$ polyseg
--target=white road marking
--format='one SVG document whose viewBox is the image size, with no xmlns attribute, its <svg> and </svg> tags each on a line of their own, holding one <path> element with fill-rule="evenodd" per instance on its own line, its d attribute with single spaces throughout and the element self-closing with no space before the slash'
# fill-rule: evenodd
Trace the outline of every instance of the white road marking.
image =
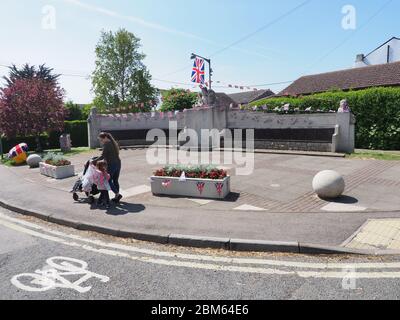
<svg viewBox="0 0 400 320">
<path fill-rule="evenodd" d="M 128 198 L 140 195 L 146 193 L 151 192 L 151 187 L 146 185 L 139 185 L 141 186 L 137 186 L 124 190 L 126 189 L 122 189 L 120 190 L 121 196 L 122 194 L 124 198 Z M 114 196 L 114 194 L 111 190 L 110 192 L 109 190 L 110 198 Z"/>
<path fill-rule="evenodd" d="M 121 194 L 126 198 L 127 198 L 150 192 L 151 192 L 151 187 L 147 185 L 139 185 L 141 186 L 136 186 L 125 190 L 121 190 Z"/>
<path fill-rule="evenodd" d="M 350 265 L 355 269 L 400 269 L 400 263 L 348 263 L 344 264 L 336 263 L 312 263 L 268 260 L 261 259 L 239 258 L 230 258 L 162 252 L 117 244 L 107 243 L 97 240 L 88 239 L 73 235 L 69 235 L 46 229 L 40 226 L 27 222 L 16 219 L 0 214 L 0 224 L 8 228 L 37 237 L 47 240 L 97 253 L 126 258 L 137 261 L 162 265 L 212 270 L 248 273 L 275 274 L 282 275 L 293 275 L 308 278 L 342 278 L 347 276 L 347 271 L 290 271 L 275 269 L 233 266 L 191 262 L 172 260 L 166 260 L 148 257 L 138 256 L 134 256 L 127 253 L 115 250 L 95 248 L 91 246 L 74 242 L 70 242 L 59 237 L 51 236 L 25 228 L 3 220 L 17 220 L 17 223 L 26 225 L 34 228 L 37 230 L 43 231 L 72 239 L 105 247 L 163 257 L 196 260 L 201 262 L 205 261 L 217 263 L 251 264 L 258 265 L 266 265 L 297 268 L 304 269 L 318 269 L 322 270 L 337 269 L 346 270 Z M 374 279 L 381 278 L 400 278 L 400 272 L 364 272 L 355 274 L 356 278 L 361 279 L 370 278 Z"/>
<path fill-rule="evenodd" d="M 11 283 L 19 289 L 30 292 L 42 292 L 55 289 L 57 288 L 70 289 L 74 290 L 80 293 L 85 293 L 91 290 L 92 286 L 81 286 L 87 281 L 93 278 L 97 279 L 104 283 L 108 282 L 110 278 L 106 276 L 100 275 L 87 270 L 88 266 L 86 262 L 72 258 L 62 257 L 53 257 L 46 260 L 47 265 L 41 270 L 37 270 L 33 273 L 27 273 L 16 275 L 11 279 Z M 81 277 L 73 282 L 67 279 L 72 276 L 75 280 L 77 275 Z M 25 283 L 26 279 L 30 279 L 30 283 Z"/>
<path fill-rule="evenodd" d="M 348 204 L 336 203 L 331 203 L 321 208 L 321 210 L 329 212 L 359 212 L 367 210 L 367 208 L 353 205 Z"/>
<path fill-rule="evenodd" d="M 201 199 L 189 198 L 187 198 L 185 199 L 196 203 L 197 204 L 201 205 L 205 205 L 213 202 L 213 200 Z"/>
<path fill-rule="evenodd" d="M 238 211 L 267 211 L 266 209 L 257 207 L 250 205 L 245 204 L 243 205 L 242 205 L 233 209 L 233 210 Z"/>
<path fill-rule="evenodd" d="M 182 267 L 198 269 L 202 269 L 220 271 L 238 272 L 245 273 L 273 274 L 286 275 L 295 275 L 295 273 L 290 271 L 285 271 L 273 269 L 246 267 L 230 266 L 210 264 L 198 263 L 173 260 L 167 260 L 151 258 L 147 257 L 135 256 L 123 252 L 106 249 L 99 249 L 86 245 L 71 243 L 60 238 L 46 236 L 38 232 L 30 230 L 26 228 L 18 226 L 12 223 L 6 222 L 0 220 L 0 224 L 6 227 L 19 232 L 24 233 L 40 238 L 70 246 L 83 249 L 91 252 L 113 256 L 127 258 L 136 261 L 167 266 Z"/>
<path fill-rule="evenodd" d="M 35 224 L 8 216 L 0 213 L 0 218 L 22 225 L 58 236 L 109 248 L 145 254 L 149 255 L 184 259 L 227 263 L 246 264 L 269 265 L 276 266 L 302 268 L 315 269 L 340 269 L 348 267 L 348 264 L 328 263 L 310 263 L 286 261 L 245 258 L 230 258 L 199 255 L 165 252 L 147 249 L 139 248 L 132 246 L 125 245 L 114 243 L 107 243 L 100 240 L 94 240 L 81 237 L 77 235 L 69 234 L 51 230 Z M 359 269 L 371 269 L 378 268 L 389 269 L 400 268 L 400 263 L 394 262 L 396 263 L 351 263 L 352 267 Z M 53 239 L 59 239 L 54 237 L 46 240 L 56 241 Z M 31 235 L 37 235 L 36 233 Z"/>
</svg>

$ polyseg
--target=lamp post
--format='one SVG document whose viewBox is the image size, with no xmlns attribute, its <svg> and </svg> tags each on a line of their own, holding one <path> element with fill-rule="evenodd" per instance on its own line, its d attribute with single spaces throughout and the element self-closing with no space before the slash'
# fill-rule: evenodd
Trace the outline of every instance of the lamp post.
<svg viewBox="0 0 400 320">
<path fill-rule="evenodd" d="M 191 60 L 193 60 L 197 58 L 197 57 L 202 59 L 208 63 L 209 65 L 209 90 L 211 90 L 212 86 L 212 75 L 213 71 L 211 67 L 211 59 L 208 59 L 196 54 L 192 53 L 191 56 Z"/>
</svg>

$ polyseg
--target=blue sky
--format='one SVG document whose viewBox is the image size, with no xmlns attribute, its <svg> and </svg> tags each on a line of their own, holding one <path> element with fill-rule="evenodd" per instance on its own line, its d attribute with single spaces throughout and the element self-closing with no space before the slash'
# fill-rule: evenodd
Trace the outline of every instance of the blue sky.
<svg viewBox="0 0 400 320">
<path fill-rule="evenodd" d="M 90 79 L 84 77 L 93 71 L 95 58 L 94 49 L 102 29 L 113 30 L 124 27 L 142 39 L 142 50 L 147 56 L 145 61 L 154 79 L 154 85 L 160 88 L 170 88 L 174 83 L 158 81 L 162 80 L 189 84 L 179 86 L 191 89 L 190 80 L 190 53 L 195 52 L 204 56 L 212 56 L 215 81 L 221 81 L 220 86 L 229 84 L 252 86 L 293 80 L 302 75 L 329 71 L 352 67 L 357 53 L 368 53 L 393 36 L 399 36 L 400 23 L 397 15 L 400 9 L 400 1 L 393 0 L 383 10 L 379 11 L 389 0 L 313 0 L 283 19 L 275 20 L 306 0 L 299 0 L 141 0 L 1 0 L 0 21 L 1 30 L 0 37 L 0 65 L 19 64 L 27 62 L 35 65 L 45 63 L 60 73 L 77 76 L 61 76 L 61 85 L 66 89 L 68 98 L 78 103 L 88 103 L 92 99 Z M 350 4 L 356 8 L 357 26 L 356 30 L 343 30 L 342 25 L 342 7 Z M 55 8 L 56 26 L 55 30 L 42 29 L 43 7 L 49 5 Z M 249 38 L 218 54 L 214 53 L 266 25 L 269 26 Z M 278 92 L 287 85 L 259 86 Z M 220 87 L 216 91 L 234 92 L 239 91 Z M 0 76 L 6 75 L 7 69 L 0 67 Z"/>
</svg>

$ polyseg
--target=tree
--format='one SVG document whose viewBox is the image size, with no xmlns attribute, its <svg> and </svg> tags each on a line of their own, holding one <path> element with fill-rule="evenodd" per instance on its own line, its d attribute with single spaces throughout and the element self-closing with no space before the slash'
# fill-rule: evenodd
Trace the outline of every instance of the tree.
<svg viewBox="0 0 400 320">
<path fill-rule="evenodd" d="M 173 89 L 166 91 L 164 91 L 163 96 L 163 103 L 161 107 L 161 111 L 181 111 L 185 109 L 191 109 L 196 103 L 198 98 L 197 94 L 188 90 L 180 89 Z"/>
<path fill-rule="evenodd" d="M 104 108 L 112 108 L 125 107 L 137 104 L 145 103 L 146 109 L 150 109 L 150 101 L 154 100 L 158 91 L 150 84 L 151 76 L 143 62 L 145 55 L 139 52 L 140 46 L 140 39 L 133 34 L 124 29 L 120 29 L 115 33 L 102 31 L 101 38 L 96 48 L 96 66 L 92 78 L 93 90 L 95 94 L 95 103 L 97 107 Z"/>
<path fill-rule="evenodd" d="M 36 136 L 37 150 L 41 152 L 40 135 L 46 132 L 57 131 L 62 131 L 64 126 L 64 121 L 66 114 L 66 110 L 63 103 L 64 94 L 64 90 L 51 82 L 38 78 L 33 78 L 29 79 L 17 79 L 9 86 L 0 91 L 0 130 L 7 137 L 11 138 L 19 136 Z"/>
<path fill-rule="evenodd" d="M 85 120 L 88 118 L 84 119 L 83 110 L 78 106 L 80 105 L 75 104 L 71 101 L 67 101 L 69 102 L 65 103 L 65 107 L 67 111 L 66 118 L 67 121 L 84 120 Z"/>
<path fill-rule="evenodd" d="M 53 74 L 53 69 L 46 67 L 45 64 L 41 65 L 37 68 L 34 66 L 30 66 L 29 64 L 25 64 L 20 70 L 14 65 L 10 66 L 9 76 L 3 78 L 6 80 L 8 87 L 14 84 L 16 80 L 21 79 L 31 79 L 36 78 L 44 80 L 56 85 L 60 75 L 56 74 Z"/>
</svg>

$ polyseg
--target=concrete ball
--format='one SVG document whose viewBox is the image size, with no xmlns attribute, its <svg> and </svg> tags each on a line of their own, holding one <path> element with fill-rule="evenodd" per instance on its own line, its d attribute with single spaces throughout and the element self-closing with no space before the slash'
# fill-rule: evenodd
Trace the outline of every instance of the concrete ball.
<svg viewBox="0 0 400 320">
<path fill-rule="evenodd" d="M 345 189 L 345 183 L 344 179 L 340 174 L 335 171 L 330 170 L 326 170 L 320 172 L 314 177 L 312 185 L 315 193 L 321 198 L 332 199 L 340 197 L 343 193 Z"/>
<path fill-rule="evenodd" d="M 43 161 L 41 157 L 39 155 L 35 154 L 31 155 L 27 158 L 27 163 L 30 168 L 35 168 L 39 167 L 39 163 Z"/>
</svg>

